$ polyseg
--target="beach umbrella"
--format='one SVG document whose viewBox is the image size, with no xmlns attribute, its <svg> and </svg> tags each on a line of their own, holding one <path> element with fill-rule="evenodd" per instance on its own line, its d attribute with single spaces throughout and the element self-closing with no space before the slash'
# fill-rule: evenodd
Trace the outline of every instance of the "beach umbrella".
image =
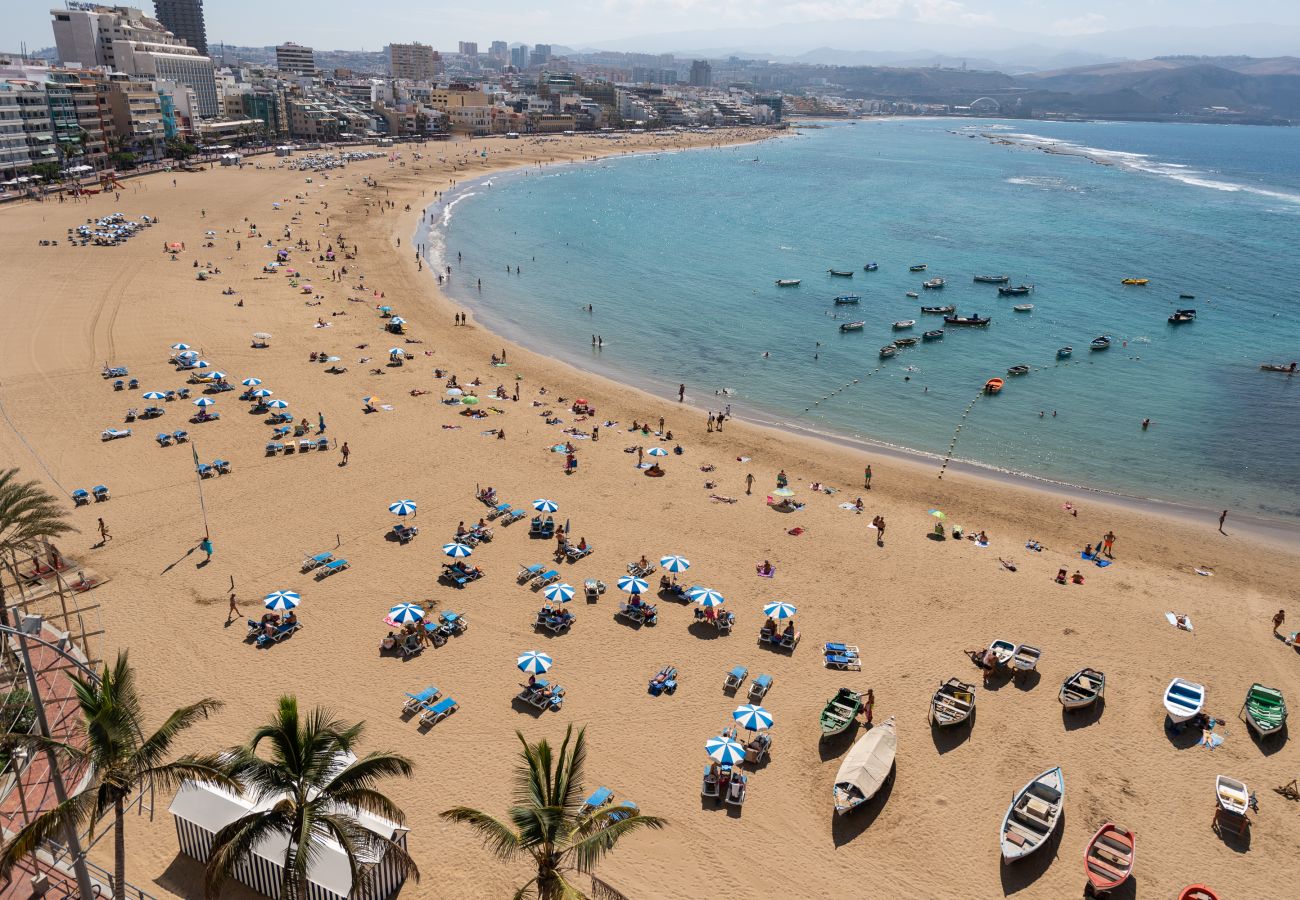
<svg viewBox="0 0 1300 900">
<path fill-rule="evenodd" d="M 252 335 L 253 338 L 265 341 L 271 339 L 273 335 L 269 333 L 263 332 L 257 332 Z"/>
<path fill-rule="evenodd" d="M 285 611 L 295 608 L 301 600 L 299 593 L 286 590 L 277 590 L 267 595 L 264 599 L 264 604 L 267 609 L 275 611 Z"/>
<path fill-rule="evenodd" d="M 721 737 L 715 737 L 706 742 L 706 751 L 710 757 L 725 765 L 737 765 L 745 759 L 745 749 L 743 745 L 731 738 Z"/>
<path fill-rule="evenodd" d="M 773 493 L 775 496 L 786 497 L 790 497 L 794 496 L 794 491 L 785 487 L 774 489 Z"/>
<path fill-rule="evenodd" d="M 468 545 L 457 542 L 453 542 L 443 546 L 443 551 L 446 556 L 453 558 L 462 558 L 470 556 L 473 551 Z"/>
<path fill-rule="evenodd" d="M 206 374 L 204 377 L 211 380 L 223 380 L 227 375 L 227 373 L 222 371 L 215 371 Z"/>
<path fill-rule="evenodd" d="M 142 399 L 153 400 L 165 399 L 165 393 L 156 391 L 149 391 L 142 394 Z"/>
<path fill-rule="evenodd" d="M 652 447 L 647 452 L 648 455 L 654 457 L 664 457 L 668 455 L 668 451 L 660 447 Z"/>
<path fill-rule="evenodd" d="M 464 393 L 462 389 L 453 387 L 446 390 L 446 394 L 450 396 L 456 397 L 460 396 Z"/>
<path fill-rule="evenodd" d="M 638 595 L 648 590 L 648 585 L 646 581 L 642 579 L 630 576 L 623 576 L 618 580 L 617 585 L 619 589 L 630 594 Z"/>
<path fill-rule="evenodd" d="M 722 595 L 711 588 L 692 588 L 686 595 L 702 606 L 721 606 L 725 599 Z"/>
<path fill-rule="evenodd" d="M 276 409 L 286 409 L 289 405 L 286 401 L 279 399 L 270 401 L 267 405 L 269 408 Z"/>
<path fill-rule="evenodd" d="M 269 389 L 260 388 L 251 392 L 251 397 L 262 398 L 270 396 L 274 393 Z"/>
<path fill-rule="evenodd" d="M 363 398 L 363 403 L 370 406 L 374 406 L 379 402 L 379 398 L 375 396 L 371 396 Z"/>
<path fill-rule="evenodd" d="M 782 620 L 793 617 L 797 612 L 797 607 L 788 603 L 779 601 L 766 604 L 763 608 L 763 612 L 768 616 L 780 620 Z"/>
<path fill-rule="evenodd" d="M 708 588 L 698 587 L 692 589 L 688 594 L 691 600 L 703 607 L 710 608 L 720 606 L 725 602 L 725 598 L 718 592 Z"/>
<path fill-rule="evenodd" d="M 241 385 L 248 387 L 254 387 L 262 384 L 263 382 L 261 378 L 251 377 L 241 381 Z"/>
<path fill-rule="evenodd" d="M 390 348 L 389 352 L 390 356 L 397 357 L 405 356 L 406 352 L 401 348 Z"/>
<path fill-rule="evenodd" d="M 216 401 L 207 397 L 201 397 L 193 401 L 193 405 L 204 408 L 214 405 Z"/>
<path fill-rule="evenodd" d="M 526 651 L 517 658 L 517 667 L 522 671 L 529 674 L 539 674 L 547 672 L 553 664 L 553 659 L 548 655 L 539 651 Z"/>
<path fill-rule="evenodd" d="M 733 719 L 743 728 L 749 731 L 757 731 L 766 729 L 771 727 L 773 723 L 773 717 L 764 707 L 747 704 L 739 707 L 733 712 Z"/>
<path fill-rule="evenodd" d="M 546 499 L 538 499 L 533 502 L 534 509 L 541 512 L 550 513 L 555 513 L 558 509 L 558 504 L 552 500 Z"/>
<path fill-rule="evenodd" d="M 171 349 L 179 351 L 186 351 L 190 350 L 190 345 L 183 343 L 178 343 L 171 345 Z"/>
<path fill-rule="evenodd" d="M 690 561 L 683 557 L 678 555 L 670 555 L 660 558 L 660 565 L 669 572 L 676 573 L 684 571 L 690 567 Z"/>
<path fill-rule="evenodd" d="M 177 354 L 178 359 L 188 359 L 197 358 L 198 354 L 195 350 L 186 350 Z"/>
<path fill-rule="evenodd" d="M 418 605 L 410 603 L 400 603 L 390 609 L 389 614 L 389 618 L 395 623 L 404 625 L 422 620 L 425 614 L 423 609 Z"/>
<path fill-rule="evenodd" d="M 208 361 L 204 360 L 199 360 L 194 363 L 194 367 L 199 369 L 208 368 L 212 366 Z"/>
<path fill-rule="evenodd" d="M 946 518 L 946 514 L 937 509 L 929 509 L 928 514 L 938 519 L 942 519 Z"/>
<path fill-rule="evenodd" d="M 461 399 L 462 404 L 467 405 L 475 405 L 479 402 L 479 398 L 475 396 L 471 395 L 466 395 Z"/>
<path fill-rule="evenodd" d="M 389 511 L 394 514 L 403 517 L 415 513 L 417 509 L 417 505 L 415 501 L 411 500 L 401 500 L 391 503 L 388 507 Z"/>
<path fill-rule="evenodd" d="M 544 595 L 548 601 L 569 602 L 573 597 L 575 592 L 573 587 L 566 583 L 552 584 L 544 589 Z"/>
<path fill-rule="evenodd" d="M 384 305 L 378 307 L 379 311 L 384 313 L 391 312 L 392 308 L 391 306 Z"/>
<path fill-rule="evenodd" d="M 406 320 L 399 316 L 393 316 L 390 320 L 390 324 L 403 325 L 405 324 Z"/>
</svg>

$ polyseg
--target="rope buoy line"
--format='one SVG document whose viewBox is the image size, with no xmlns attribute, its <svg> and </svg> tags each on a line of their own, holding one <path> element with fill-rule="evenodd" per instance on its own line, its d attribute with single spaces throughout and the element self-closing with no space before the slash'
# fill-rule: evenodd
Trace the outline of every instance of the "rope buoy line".
<svg viewBox="0 0 1300 900">
<path fill-rule="evenodd" d="M 945 471 L 952 457 L 959 436 L 963 425 L 960 421 L 956 427 L 946 455 L 938 474 L 938 479 L 942 480 Z M 960 418 L 964 420 L 968 417 L 976 402 L 985 394 L 982 389 L 970 402 Z"/>
</svg>

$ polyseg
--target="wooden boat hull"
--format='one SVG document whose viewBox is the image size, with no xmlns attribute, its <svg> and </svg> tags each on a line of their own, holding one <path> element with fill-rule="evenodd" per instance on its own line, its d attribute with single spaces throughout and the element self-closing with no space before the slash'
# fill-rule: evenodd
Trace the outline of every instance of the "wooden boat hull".
<svg viewBox="0 0 1300 900">
<path fill-rule="evenodd" d="M 821 714 L 820 721 L 821 737 L 826 738 L 841 734 L 851 726 L 860 710 L 862 702 L 861 695 L 846 688 L 841 688 L 837 695 L 828 700 Z"/>
<path fill-rule="evenodd" d="M 1017 366 L 1013 366 L 1008 369 L 1008 375 L 1015 376 L 1020 376 L 1029 374 L 1030 370 L 1028 366 L 1019 365 Z"/>
<path fill-rule="evenodd" d="M 912 328 L 916 324 L 915 320 L 902 320 L 893 323 L 891 327 L 895 330 L 900 330 Z"/>
<path fill-rule="evenodd" d="M 923 333 L 922 337 L 924 341 L 942 340 L 944 335 L 943 330 L 931 330 Z"/>
<path fill-rule="evenodd" d="M 1174 678 L 1164 692 L 1164 706 L 1171 720 L 1176 724 L 1188 721 L 1200 712 L 1204 706 L 1205 694 L 1204 686 L 1179 678 Z"/>
<path fill-rule="evenodd" d="M 991 378 L 986 383 L 983 390 L 988 394 L 996 394 L 1000 392 L 1003 387 L 1005 382 L 1002 378 Z"/>
<path fill-rule="evenodd" d="M 1245 703 L 1245 716 L 1248 727 L 1260 737 L 1265 738 L 1282 733 L 1286 725 L 1287 711 L 1285 700 L 1280 690 L 1255 683 L 1248 691 Z"/>
<path fill-rule="evenodd" d="M 927 264 L 920 264 L 918 265 L 913 265 L 909 267 L 909 271 L 914 272 L 918 272 L 926 270 L 928 266 Z"/>
<path fill-rule="evenodd" d="M 1061 688 L 1057 698 L 1066 710 L 1075 710 L 1093 705 L 1104 695 L 1105 681 L 1105 674 L 1092 668 L 1084 668 L 1067 678 Z"/>
<path fill-rule="evenodd" d="M 852 278 L 854 274 L 854 271 L 834 270 L 832 269 L 827 271 L 830 275 L 835 277 Z"/>
<path fill-rule="evenodd" d="M 1063 807 L 1065 785 L 1062 771 L 1057 767 L 1043 772 L 1017 792 L 1003 819 L 1001 830 L 1001 850 L 1003 863 L 1014 862 L 1029 856 L 1047 843 L 1058 825 Z"/>
<path fill-rule="evenodd" d="M 974 713 L 976 701 L 974 686 L 953 678 L 942 684 L 932 698 L 929 713 L 929 721 L 935 726 L 941 728 L 957 726 L 970 720 Z"/>
<path fill-rule="evenodd" d="M 873 728 L 857 742 L 846 756 L 837 774 L 833 792 L 836 814 L 844 814 L 867 802 L 877 794 L 889 776 L 895 760 L 897 743 L 895 720 L 892 716 L 885 722 Z"/>
<path fill-rule="evenodd" d="M 1004 667 L 1008 665 L 1016 654 L 1017 646 L 1008 641 L 999 639 L 991 642 L 990 649 L 992 650 L 996 665 Z"/>
<path fill-rule="evenodd" d="M 999 284 L 1005 284 L 1009 282 L 1009 275 L 978 275 L 974 277 L 974 283 Z"/>
<path fill-rule="evenodd" d="M 1219 807 L 1222 811 L 1234 815 L 1243 816 L 1247 814 L 1249 799 L 1249 790 L 1244 783 L 1224 775 L 1217 775 L 1216 780 L 1216 800 Z"/>
<path fill-rule="evenodd" d="M 1219 896 L 1213 889 L 1201 884 L 1187 886 L 1179 893 L 1179 900 L 1219 900 Z"/>
<path fill-rule="evenodd" d="M 1135 837 L 1132 832 L 1112 823 L 1106 823 L 1098 830 L 1089 843 L 1084 853 L 1085 874 L 1094 891 L 1110 891 L 1120 886 L 1131 876 L 1135 862 Z"/>
<path fill-rule="evenodd" d="M 955 306 L 950 305 L 946 306 L 925 306 L 921 307 L 921 313 L 928 314 L 947 315 L 955 312 Z"/>
</svg>

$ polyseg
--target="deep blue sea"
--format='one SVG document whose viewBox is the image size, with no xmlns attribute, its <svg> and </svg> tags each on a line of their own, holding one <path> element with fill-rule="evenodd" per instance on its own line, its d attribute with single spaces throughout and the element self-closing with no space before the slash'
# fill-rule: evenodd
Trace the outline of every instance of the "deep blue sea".
<svg viewBox="0 0 1300 900">
<path fill-rule="evenodd" d="M 746 417 L 946 456 L 956 435 L 955 459 L 1090 487 L 1279 519 L 1300 520 L 1300 378 L 1260 371 L 1260 364 L 1300 360 L 1300 129 L 1170 124 L 923 120 L 839 122 L 759 145 L 637 156 L 530 170 L 463 187 L 433 209 L 441 226 L 429 240 L 431 251 L 453 267 L 450 293 L 504 335 L 578 365 L 672 396 L 683 380 L 694 403 L 719 409 L 727 401 Z M 878 350 L 897 336 L 944 326 L 919 306 L 945 304 L 993 318 L 988 329 L 946 328 L 944 340 L 917 345 L 882 363 Z M 995 286 L 972 283 L 983 272 L 1036 286 L 1026 298 L 999 298 Z M 976 398 L 986 380 L 1020 363 L 1032 367 L 995 397 Z M 1166 318 L 1178 306 L 1197 309 L 1195 323 L 1171 327 Z M 1109 351 L 1089 352 L 1089 340 L 1103 334 L 1115 339 Z M 861 294 L 860 305 L 836 307 L 831 300 L 843 292 Z M 860 332 L 841 333 L 837 325 L 852 318 L 867 322 Z M 943 290 L 921 291 L 923 278 L 946 278 Z M 891 322 L 917 319 L 914 329 L 895 333 Z M 1121 286 L 1124 277 L 1150 278 L 1146 287 Z M 777 288 L 778 278 L 803 279 L 797 288 Z M 855 271 L 852 279 L 829 276 L 831 267 Z M 1073 357 L 1058 361 L 1057 348 L 1069 345 Z"/>
</svg>

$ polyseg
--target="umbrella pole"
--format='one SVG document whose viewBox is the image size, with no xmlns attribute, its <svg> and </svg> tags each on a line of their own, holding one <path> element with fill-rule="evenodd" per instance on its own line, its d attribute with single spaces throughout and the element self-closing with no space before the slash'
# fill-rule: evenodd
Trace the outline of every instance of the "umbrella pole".
<svg viewBox="0 0 1300 900">
<path fill-rule="evenodd" d="M 191 446 L 194 464 L 194 468 L 196 479 L 196 484 L 205 533 L 205 539 L 210 541 L 210 534 L 203 493 L 202 488 L 202 477 L 199 471 L 199 465 L 200 465 L 195 441 L 191 441 Z"/>
</svg>

